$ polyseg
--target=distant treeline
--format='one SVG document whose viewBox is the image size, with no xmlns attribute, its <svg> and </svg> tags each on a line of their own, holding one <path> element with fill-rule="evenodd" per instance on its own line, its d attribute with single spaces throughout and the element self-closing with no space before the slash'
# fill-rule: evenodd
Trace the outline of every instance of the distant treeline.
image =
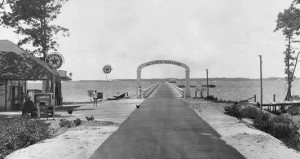
<svg viewBox="0 0 300 159">
<path fill-rule="evenodd" d="M 259 80 L 259 78 L 255 79 L 247 78 L 230 78 L 223 77 L 219 78 L 209 78 L 210 81 L 241 81 L 258 80 Z M 142 79 L 142 81 L 161 81 L 166 80 L 164 81 L 172 80 L 183 81 L 186 79 L 170 78 L 155 78 L 151 79 Z M 271 77 L 267 78 L 264 78 L 264 80 L 285 80 L 285 78 L 281 77 Z M 136 81 L 136 79 L 113 79 L 115 80 L 110 80 L 113 81 Z M 85 82 L 97 82 L 101 81 L 103 82 L 106 80 L 80 80 L 78 81 Z M 206 78 L 191 78 L 191 81 L 201 81 L 206 80 Z M 296 77 L 295 80 L 298 80 Z"/>
</svg>

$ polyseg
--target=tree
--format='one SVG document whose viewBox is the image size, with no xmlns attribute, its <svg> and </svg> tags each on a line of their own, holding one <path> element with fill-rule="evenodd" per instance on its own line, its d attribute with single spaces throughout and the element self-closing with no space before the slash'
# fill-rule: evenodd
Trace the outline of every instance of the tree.
<svg viewBox="0 0 300 159">
<path fill-rule="evenodd" d="M 3 7 L 5 4 L 5 0 L 0 0 L 0 18 L 1 16 L 3 13 Z M 0 20 L 0 26 L 3 22 L 1 17 Z"/>
<path fill-rule="evenodd" d="M 0 2 L 0 9 L 4 4 L 4 0 L 3 0 L 1 1 Z"/>
<path fill-rule="evenodd" d="M 285 51 L 283 52 L 285 56 L 284 60 L 285 64 L 285 73 L 287 76 L 287 86 L 288 84 L 287 93 L 285 99 L 286 100 L 291 100 L 291 94 L 292 82 L 294 78 L 294 73 L 295 71 L 298 58 L 298 54 L 296 58 L 295 53 L 295 51 L 292 46 L 293 43 L 299 42 L 300 41 L 295 41 L 294 38 L 295 36 L 300 34 L 299 30 L 300 28 L 300 10 L 294 7 L 294 3 L 298 2 L 295 0 L 291 6 L 287 9 L 285 9 L 283 13 L 279 13 L 278 16 L 276 29 L 274 31 L 282 30 L 283 34 L 284 35 L 287 42 L 286 47 L 287 47 Z"/>
<path fill-rule="evenodd" d="M 56 51 L 59 45 L 54 36 L 59 33 L 62 33 L 63 36 L 69 36 L 69 30 L 61 26 L 50 23 L 54 21 L 61 12 L 62 6 L 69 0 L 6 0 L 6 4 L 2 7 L 6 7 L 1 16 L 2 21 L 4 26 L 9 27 L 14 29 L 17 34 L 23 35 L 23 38 L 19 39 L 18 45 L 20 46 L 24 44 L 31 44 L 35 48 L 30 52 L 41 55 L 43 61 L 50 50 Z M 4 2 L 4 0 L 1 1 Z"/>
</svg>

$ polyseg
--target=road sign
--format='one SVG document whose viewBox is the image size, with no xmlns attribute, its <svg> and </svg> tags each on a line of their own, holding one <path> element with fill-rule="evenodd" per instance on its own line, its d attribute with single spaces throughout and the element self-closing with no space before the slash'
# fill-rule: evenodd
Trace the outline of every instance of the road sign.
<svg viewBox="0 0 300 159">
<path fill-rule="evenodd" d="M 200 82 L 197 82 L 196 85 L 196 89 L 197 91 L 201 91 L 202 87 Z"/>
<path fill-rule="evenodd" d="M 112 67 L 109 65 L 105 65 L 103 68 L 103 72 L 106 74 L 108 74 L 112 71 Z"/>
<path fill-rule="evenodd" d="M 48 54 L 45 59 L 46 64 L 52 69 L 59 69 L 61 67 L 63 62 L 63 58 L 61 54 L 57 53 L 50 53 L 52 54 Z"/>
</svg>

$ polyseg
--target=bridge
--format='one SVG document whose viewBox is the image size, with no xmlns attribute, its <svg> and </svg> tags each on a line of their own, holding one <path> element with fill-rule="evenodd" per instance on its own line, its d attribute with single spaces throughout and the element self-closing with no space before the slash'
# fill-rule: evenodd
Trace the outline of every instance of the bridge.
<svg viewBox="0 0 300 159">
<path fill-rule="evenodd" d="M 187 104 L 182 97 L 182 90 L 178 89 L 173 85 L 167 82 L 163 82 L 149 88 L 145 101 L 129 116 L 116 132 L 109 137 L 95 152 L 91 157 L 91 159 L 146 159 L 178 158 L 191 159 L 201 158 L 205 159 L 208 158 L 241 159 L 245 158 L 240 153 L 220 139 L 220 135 L 214 130 L 191 109 L 187 105 Z"/>
</svg>

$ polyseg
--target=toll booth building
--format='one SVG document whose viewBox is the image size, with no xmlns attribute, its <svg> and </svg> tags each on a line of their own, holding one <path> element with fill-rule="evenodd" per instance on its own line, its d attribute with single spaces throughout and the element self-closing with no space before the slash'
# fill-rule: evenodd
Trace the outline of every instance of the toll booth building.
<svg viewBox="0 0 300 159">
<path fill-rule="evenodd" d="M 28 53 L 24 50 L 15 44 L 8 40 L 0 40 L 0 110 L 19 110 L 22 108 L 24 100 L 24 95 L 27 89 L 26 84 L 28 80 L 32 81 L 53 79 L 53 73 L 51 69 L 42 61 L 34 56 Z"/>
</svg>

